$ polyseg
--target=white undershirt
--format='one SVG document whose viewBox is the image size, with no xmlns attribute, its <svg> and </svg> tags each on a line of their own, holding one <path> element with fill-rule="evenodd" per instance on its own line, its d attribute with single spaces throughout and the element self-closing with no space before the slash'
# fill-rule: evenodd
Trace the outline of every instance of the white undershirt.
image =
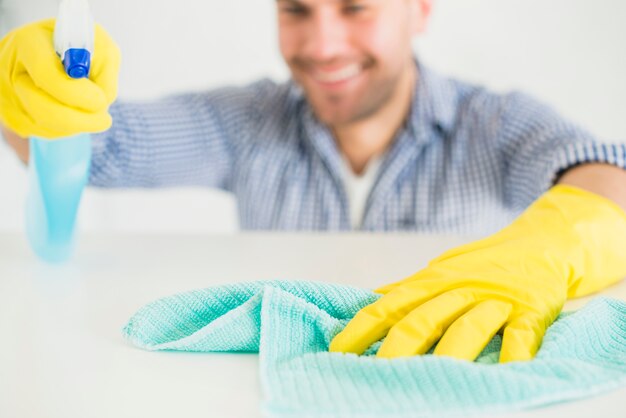
<svg viewBox="0 0 626 418">
<path fill-rule="evenodd" d="M 342 174 L 345 188 L 348 200 L 350 221 L 352 229 L 359 229 L 361 225 L 367 199 L 377 176 L 382 160 L 382 156 L 374 157 L 368 162 L 361 175 L 355 174 L 352 170 L 349 161 L 342 155 L 343 166 L 342 167 Z"/>
</svg>

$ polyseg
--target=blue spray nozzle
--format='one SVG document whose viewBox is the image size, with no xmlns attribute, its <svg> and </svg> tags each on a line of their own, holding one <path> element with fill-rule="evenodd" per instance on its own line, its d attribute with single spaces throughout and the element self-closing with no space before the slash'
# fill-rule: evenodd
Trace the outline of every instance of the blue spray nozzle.
<svg viewBox="0 0 626 418">
<path fill-rule="evenodd" d="M 87 49 L 71 48 L 66 51 L 62 60 L 66 73 L 71 77 L 76 79 L 88 77 L 90 68 L 91 53 Z"/>
</svg>

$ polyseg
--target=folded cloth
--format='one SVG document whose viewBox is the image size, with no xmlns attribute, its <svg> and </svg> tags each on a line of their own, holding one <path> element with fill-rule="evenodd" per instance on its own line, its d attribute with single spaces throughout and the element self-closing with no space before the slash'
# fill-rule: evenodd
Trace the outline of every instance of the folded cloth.
<svg viewBox="0 0 626 418">
<path fill-rule="evenodd" d="M 327 352 L 330 341 L 361 308 L 380 297 L 370 291 L 344 286 L 311 282 L 271 281 L 228 285 L 183 293 L 155 301 L 140 309 L 129 321 L 123 330 L 126 337 L 137 346 L 150 350 L 259 352 L 261 381 L 264 393 L 263 414 L 272 417 L 348 417 L 353 416 L 432 417 L 471 416 L 510 411 L 590 396 L 626 385 L 626 302 L 598 297 L 575 313 L 563 314 L 548 330 L 536 358 L 531 361 L 497 364 L 501 339 L 497 335 L 474 362 L 427 354 L 397 359 L 372 357 L 381 343 L 374 344 L 363 356 Z"/>
</svg>

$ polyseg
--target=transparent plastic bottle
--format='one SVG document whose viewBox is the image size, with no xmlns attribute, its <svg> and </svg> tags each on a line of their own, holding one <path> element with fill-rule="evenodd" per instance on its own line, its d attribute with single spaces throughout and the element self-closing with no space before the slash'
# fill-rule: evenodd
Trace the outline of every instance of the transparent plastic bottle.
<svg viewBox="0 0 626 418">
<path fill-rule="evenodd" d="M 49 262 L 61 262 L 67 260 L 73 252 L 75 237 L 75 224 L 81 197 L 88 179 L 91 159 L 91 139 L 89 134 L 79 134 L 71 137 L 51 140 L 34 137 L 30 137 L 29 178 L 29 187 L 26 205 L 26 230 L 31 247 L 40 258 Z M 54 45 L 68 75 L 73 78 L 88 78 L 94 42 L 94 25 L 87 0 L 61 0 L 54 32 Z"/>
</svg>

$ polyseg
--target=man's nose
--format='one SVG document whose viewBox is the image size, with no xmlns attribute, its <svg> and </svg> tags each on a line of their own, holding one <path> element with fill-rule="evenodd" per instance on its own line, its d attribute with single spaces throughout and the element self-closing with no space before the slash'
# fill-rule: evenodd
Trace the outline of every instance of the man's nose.
<svg viewBox="0 0 626 418">
<path fill-rule="evenodd" d="M 307 35 L 307 39 L 305 47 L 305 55 L 311 59 L 320 62 L 328 62 L 344 54 L 347 46 L 348 38 L 348 33 L 346 24 L 334 11 L 328 10 L 320 10 L 310 19 Z"/>
</svg>

